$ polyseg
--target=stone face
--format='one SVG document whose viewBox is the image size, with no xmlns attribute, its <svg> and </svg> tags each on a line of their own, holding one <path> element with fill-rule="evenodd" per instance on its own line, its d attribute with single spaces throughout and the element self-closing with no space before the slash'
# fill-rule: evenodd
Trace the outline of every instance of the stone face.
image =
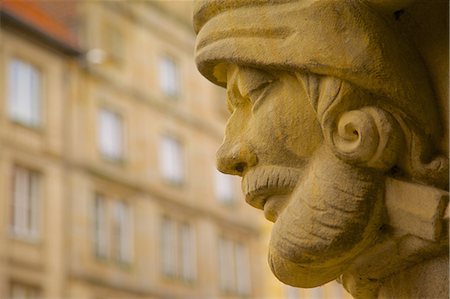
<svg viewBox="0 0 450 299">
<path fill-rule="evenodd" d="M 448 51 L 448 43 L 433 48 L 422 45 L 427 33 L 447 39 L 448 33 L 431 18 L 439 17 L 448 24 L 448 18 L 438 12 L 449 7 L 447 3 L 431 1 L 422 14 L 415 1 L 338 1 L 244 0 L 238 1 L 210 0 L 198 2 L 194 12 L 194 27 L 197 33 L 196 60 L 200 72 L 212 82 L 227 89 L 230 116 L 222 145 L 217 154 L 217 166 L 221 172 L 242 176 L 242 190 L 249 204 L 264 211 L 264 216 L 274 224 L 268 252 L 270 268 L 282 282 L 299 287 L 315 287 L 337 278 L 355 298 L 373 298 L 448 297 L 448 148 L 442 145 L 448 137 L 447 127 L 441 121 L 448 112 L 443 99 L 448 92 L 442 89 L 443 73 L 431 57 L 442 58 Z M 448 65 L 448 58 L 441 64 Z"/>
</svg>

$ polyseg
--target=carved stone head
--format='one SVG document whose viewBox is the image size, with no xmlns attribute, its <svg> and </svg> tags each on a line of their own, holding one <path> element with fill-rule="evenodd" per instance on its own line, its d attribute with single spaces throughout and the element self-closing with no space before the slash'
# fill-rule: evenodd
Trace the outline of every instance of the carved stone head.
<svg viewBox="0 0 450 299">
<path fill-rule="evenodd" d="M 372 246 L 380 237 L 385 215 L 384 184 L 386 177 L 401 177 L 407 180 L 448 188 L 448 160 L 435 154 L 434 144 L 441 135 L 434 96 L 419 55 L 406 39 L 392 28 L 390 21 L 365 1 L 291 0 L 212 0 L 198 2 L 194 15 L 194 24 L 197 34 L 196 62 L 201 73 L 211 81 L 227 89 L 227 104 L 231 114 L 227 126 L 223 143 L 217 154 L 217 166 L 221 172 L 242 176 L 242 190 L 249 204 L 264 211 L 265 217 L 274 223 L 269 251 L 269 263 L 275 275 L 286 284 L 303 287 L 314 287 L 335 279 L 342 274 L 354 258 Z"/>
</svg>

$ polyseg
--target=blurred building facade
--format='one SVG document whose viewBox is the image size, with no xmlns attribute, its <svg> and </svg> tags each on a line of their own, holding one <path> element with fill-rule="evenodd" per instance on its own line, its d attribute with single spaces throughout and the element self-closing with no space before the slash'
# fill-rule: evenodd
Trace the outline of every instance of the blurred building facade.
<svg viewBox="0 0 450 299">
<path fill-rule="evenodd" d="M 269 273 L 266 258 L 267 231 L 262 228 L 262 216 L 246 205 L 240 194 L 238 180 L 215 171 L 215 152 L 221 141 L 227 114 L 223 91 L 206 81 L 196 70 L 193 59 L 194 37 L 191 26 L 189 2 L 125 1 L 72 1 L 56 2 L 3 1 L 0 7 L 0 173 L 0 210 L 4 211 L 0 224 L 0 298 L 69 298 L 78 299 L 141 298 L 305 298 L 305 292 L 276 283 Z M 338 292 L 324 298 L 337 298 Z"/>
<path fill-rule="evenodd" d="M 73 91 L 70 81 L 72 76 L 77 72 L 76 58 L 80 53 L 76 46 L 75 37 L 67 28 L 41 12 L 38 8 L 23 2 L 1 2 L 1 22 L 0 41 L 0 164 L 0 209 L 2 213 L 0 219 L 0 298 L 44 298 L 48 295 L 57 298 L 64 292 L 67 274 L 68 247 L 66 241 L 68 212 L 66 208 L 69 190 L 65 185 L 68 169 L 65 120 L 67 104 Z"/>
</svg>

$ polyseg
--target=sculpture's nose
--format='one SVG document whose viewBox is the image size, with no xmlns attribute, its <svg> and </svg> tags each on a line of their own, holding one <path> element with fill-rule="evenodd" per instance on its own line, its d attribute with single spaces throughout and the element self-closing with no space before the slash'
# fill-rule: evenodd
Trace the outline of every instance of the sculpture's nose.
<svg viewBox="0 0 450 299">
<path fill-rule="evenodd" d="M 242 143 L 238 143 L 232 144 L 224 142 L 219 149 L 216 154 L 217 158 L 217 167 L 219 171 L 229 174 L 242 176 L 245 171 L 249 168 L 257 164 L 257 157 L 253 150 L 248 146 Z"/>
</svg>

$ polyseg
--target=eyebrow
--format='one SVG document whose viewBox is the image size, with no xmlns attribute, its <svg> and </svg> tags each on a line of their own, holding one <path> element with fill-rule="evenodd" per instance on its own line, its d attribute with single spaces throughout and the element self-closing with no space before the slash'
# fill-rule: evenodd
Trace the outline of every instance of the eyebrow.
<svg viewBox="0 0 450 299">
<path fill-rule="evenodd" d="M 233 111 L 230 108 L 238 106 L 240 98 L 245 98 L 252 92 L 269 83 L 275 80 L 273 76 L 263 71 L 257 69 L 245 67 L 241 67 L 237 66 L 233 70 L 228 72 L 227 85 L 227 106 L 228 110 Z"/>
<path fill-rule="evenodd" d="M 258 89 L 264 85 L 273 81 L 275 79 L 271 75 L 265 72 L 255 69 L 242 69 L 238 74 L 237 83 L 237 87 L 241 95 L 245 97 L 253 91 Z"/>
</svg>

